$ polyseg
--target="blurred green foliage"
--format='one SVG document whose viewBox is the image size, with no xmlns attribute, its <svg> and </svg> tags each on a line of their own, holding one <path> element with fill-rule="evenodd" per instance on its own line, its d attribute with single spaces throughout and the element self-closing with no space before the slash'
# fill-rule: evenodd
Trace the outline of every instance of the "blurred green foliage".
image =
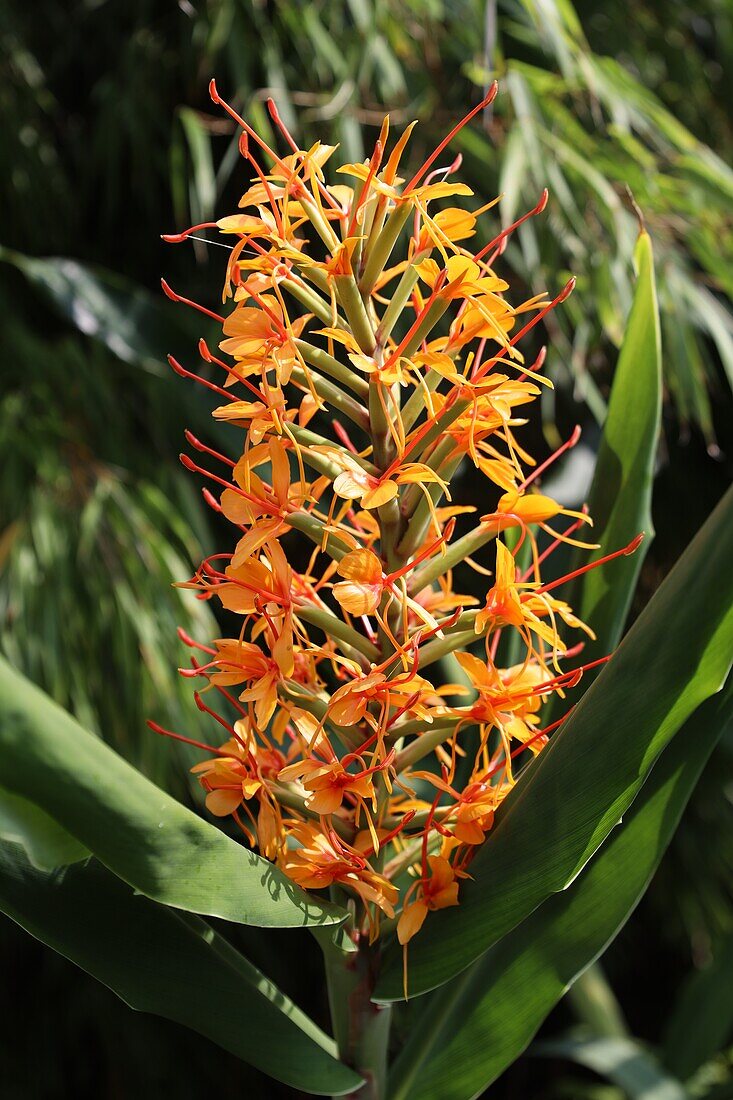
<svg viewBox="0 0 733 1100">
<path fill-rule="evenodd" d="M 704 459 L 727 447 L 733 378 L 733 124 L 726 97 L 733 75 L 732 0 L 643 0 L 632 8 L 615 0 L 355 0 L 38 0 L 6 0 L 0 9 L 0 307 L 3 313 L 0 400 L 0 650 L 153 779 L 185 794 L 184 755 L 146 731 L 143 718 L 196 730 L 200 717 L 175 669 L 181 658 L 175 626 L 208 638 L 218 629 L 208 608 L 171 586 L 216 539 L 200 499 L 175 462 L 183 427 L 206 424 L 208 405 L 166 372 L 165 351 L 191 355 L 203 327 L 161 302 L 156 283 L 161 274 L 192 297 L 217 301 L 222 252 L 199 241 L 175 250 L 162 245 L 158 235 L 233 208 L 243 185 L 234 132 L 206 97 L 209 77 L 270 138 L 264 99 L 271 93 L 299 141 L 340 141 L 346 159 L 362 159 L 387 109 L 396 128 L 419 117 L 413 157 L 428 150 L 495 74 L 503 84 L 494 111 L 461 135 L 462 173 L 482 203 L 502 191 L 502 225 L 534 206 L 544 185 L 552 195 L 546 215 L 521 227 L 503 262 L 514 280 L 534 292 L 558 289 L 571 272 L 579 278 L 577 292 L 547 326 L 556 398 L 545 403 L 545 434 L 551 442 L 555 422 L 600 421 L 631 298 L 632 251 L 638 230 L 629 188 L 654 240 L 663 329 L 667 454 L 658 474 L 654 521 L 659 537 L 641 582 L 647 595 L 710 509 L 727 477 L 725 464 Z M 733 928 L 731 809 L 733 745 L 719 748 L 640 912 L 608 955 L 608 970 L 636 1035 L 661 1042 L 668 1006 L 681 982 L 674 968 L 715 963 Z M 137 1031 L 120 1043 L 126 1071 L 117 1070 L 110 1036 L 122 1013 L 99 993 L 83 992 L 56 961 L 44 976 L 71 1001 L 84 1033 L 94 1035 L 102 1095 L 130 1095 L 151 1077 Z M 44 1096 L 86 1095 L 92 1079 L 67 1065 L 59 1077 L 37 1078 Z M 601 1094 L 562 1067 L 541 1095 L 575 1097 Z M 537 1092 L 549 1071 L 519 1065 L 508 1077 L 505 1096 Z M 176 1035 L 155 1023 L 167 1083 L 177 1077 Z M 730 1060 L 721 1055 L 694 1094 L 730 1087 Z M 30 1095 L 5 1050 L 0 1063 L 9 1096 Z M 208 1053 L 202 1041 L 191 1057 L 203 1082 Z M 226 1061 L 225 1077 L 235 1095 L 239 1070 Z M 44 974 L 37 947 L 24 947 L 33 968 Z M 277 1095 L 270 1088 L 254 1079 L 252 1095 Z M 302 999 L 309 990 L 305 980 L 289 990 Z"/>
</svg>

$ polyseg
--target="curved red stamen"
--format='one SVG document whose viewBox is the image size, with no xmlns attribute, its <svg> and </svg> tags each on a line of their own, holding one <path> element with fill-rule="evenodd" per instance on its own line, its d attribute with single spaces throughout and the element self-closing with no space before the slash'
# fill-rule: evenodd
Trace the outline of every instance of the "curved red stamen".
<svg viewBox="0 0 733 1100">
<path fill-rule="evenodd" d="M 166 296 L 171 300 L 179 304 L 185 304 L 199 312 L 218 322 L 223 324 L 225 319 L 224 317 L 195 302 L 176 293 L 172 289 L 165 279 L 161 278 L 161 286 Z"/>
<path fill-rule="evenodd" d="M 189 429 L 184 429 L 184 435 L 188 443 L 198 451 L 207 454 L 233 469 L 237 465 L 234 461 L 200 441 Z"/>
<path fill-rule="evenodd" d="M 204 222 L 190 227 L 182 232 L 177 234 L 162 234 L 160 238 L 168 243 L 181 243 L 186 241 L 190 235 L 200 230 L 211 228 L 218 228 L 217 222 Z"/>
<path fill-rule="evenodd" d="M 183 367 L 172 355 L 168 355 L 167 358 L 169 364 L 178 375 L 196 382 L 216 393 L 226 398 L 229 403 L 234 402 L 238 399 L 232 393 L 192 372 Z"/>
<path fill-rule="evenodd" d="M 417 185 L 443 151 L 450 143 L 456 134 L 472 119 L 493 101 L 498 91 L 498 82 L 494 81 L 482 101 L 467 114 L 449 133 L 440 143 L 412 178 L 403 190 L 402 194 L 406 195 Z"/>
<path fill-rule="evenodd" d="M 620 556 L 629 556 L 637 550 L 644 538 L 644 532 L 640 532 L 627 546 L 602 557 L 584 566 L 538 588 L 529 593 L 523 595 L 523 599 L 527 596 L 543 594 L 563 584 Z"/>
<path fill-rule="evenodd" d="M 580 425 L 576 425 L 567 441 L 562 444 L 541 464 L 518 486 L 517 492 L 522 493 L 533 482 L 538 478 L 564 453 L 575 446 L 580 439 L 582 432 Z"/>
<path fill-rule="evenodd" d="M 474 259 L 478 262 L 494 247 L 507 239 L 509 235 L 513 232 L 527 220 L 542 213 L 546 208 L 549 196 L 548 190 L 544 188 L 540 200 L 532 210 L 526 213 L 505 229 L 500 232 L 497 236 L 490 241 L 475 255 Z"/>
<path fill-rule="evenodd" d="M 222 750 L 179 734 L 165 728 L 148 718 L 145 723 L 153 732 L 187 744 L 202 750 L 219 756 L 226 757 L 230 755 Z"/>
<path fill-rule="evenodd" d="M 477 374 L 476 379 L 481 379 L 491 370 L 496 363 L 504 359 L 508 352 L 509 348 L 513 347 L 552 310 L 567 299 L 572 292 L 576 284 L 576 280 L 573 276 L 566 284 L 558 295 L 546 306 L 535 315 L 509 342 L 508 347 L 504 348 L 495 356 L 486 363 Z"/>
</svg>

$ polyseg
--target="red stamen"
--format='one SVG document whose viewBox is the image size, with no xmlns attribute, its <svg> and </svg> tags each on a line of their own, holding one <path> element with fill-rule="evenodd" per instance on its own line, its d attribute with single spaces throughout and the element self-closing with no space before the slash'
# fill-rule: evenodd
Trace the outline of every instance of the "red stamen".
<svg viewBox="0 0 733 1100">
<path fill-rule="evenodd" d="M 237 710 L 242 717 L 248 718 L 248 712 L 240 702 L 229 692 L 222 686 L 218 684 L 211 685 Z M 193 669 L 199 669 L 199 663 L 192 657 L 192 663 Z M 207 652 L 216 653 L 216 650 L 207 650 Z"/>
<path fill-rule="evenodd" d="M 302 152 L 285 125 L 280 115 L 276 105 L 272 98 L 268 98 L 266 104 L 271 117 L 273 121 L 293 151 L 297 154 Z M 339 213 L 340 217 L 344 216 L 342 210 L 325 185 L 316 176 L 315 178 L 319 191 L 329 204 L 333 210 Z"/>
<path fill-rule="evenodd" d="M 213 312 L 197 303 L 174 292 L 165 279 L 161 278 L 161 286 L 166 296 L 173 301 L 180 304 L 184 304 L 223 324 L 225 320 L 223 316 Z"/>
<path fill-rule="evenodd" d="M 408 699 L 392 716 L 387 723 L 385 729 L 388 731 L 397 721 L 402 715 L 413 707 L 415 703 L 419 700 L 421 692 L 419 690 L 412 694 Z"/>
<path fill-rule="evenodd" d="M 576 283 L 576 278 L 572 277 L 558 295 L 546 306 L 541 310 L 511 339 L 507 348 L 503 348 L 496 356 L 489 360 L 485 366 L 477 373 L 477 380 L 483 378 L 493 367 L 496 363 L 505 358 L 509 348 L 515 346 L 523 336 L 533 328 L 550 312 L 558 305 L 562 303 L 572 292 Z"/>
<path fill-rule="evenodd" d="M 441 410 L 427 419 L 423 425 L 417 430 L 401 455 L 397 456 L 382 474 L 381 480 L 388 480 L 422 440 L 445 412 L 452 407 L 459 395 L 458 389 L 454 388 L 449 394 Z"/>
<path fill-rule="evenodd" d="M 424 889 L 428 881 L 427 868 L 427 849 L 430 830 L 433 824 L 435 812 L 443 792 L 438 788 L 430 810 L 423 834 L 421 852 L 421 883 Z"/>
<path fill-rule="evenodd" d="M 180 625 L 177 629 L 178 636 L 183 643 L 189 647 L 214 655 L 217 653 L 215 648 L 205 645 L 197 641 L 183 629 Z"/>
<path fill-rule="evenodd" d="M 412 820 L 415 816 L 416 810 L 409 810 L 403 817 L 400 823 L 388 833 L 380 839 L 380 847 L 384 847 L 394 839 Z M 371 846 L 364 850 L 364 856 L 367 858 L 375 854 L 375 848 Z"/>
<path fill-rule="evenodd" d="M 546 471 L 548 467 L 554 463 L 562 454 L 576 445 L 580 438 L 582 433 L 580 425 L 576 425 L 571 435 L 566 442 L 562 444 L 519 485 L 517 492 L 522 493 L 526 488 Z"/>
<path fill-rule="evenodd" d="M 565 722 L 574 709 L 574 705 L 562 717 L 538 732 L 526 742 L 524 742 L 516 749 L 510 753 L 510 759 L 513 759 L 534 743 L 552 732 Z"/>
<path fill-rule="evenodd" d="M 412 570 L 432 555 L 432 553 L 442 545 L 448 542 L 452 536 L 455 527 L 456 521 L 455 517 L 451 517 L 447 524 L 443 533 L 437 540 L 425 549 L 406 565 L 387 575 L 387 582 L 391 583 Z"/>
<path fill-rule="evenodd" d="M 220 503 L 206 487 L 202 487 L 202 495 L 205 502 L 208 506 L 218 514 L 222 514 L 223 509 Z M 241 525 L 236 525 L 242 530 L 246 529 Z"/>
<path fill-rule="evenodd" d="M 213 78 L 209 85 L 209 94 L 214 103 L 223 107 L 224 109 L 244 131 L 273 161 L 287 175 L 292 179 L 294 174 L 288 167 L 257 133 L 219 94 Z M 296 180 L 297 185 L 302 188 L 301 182 Z"/>
<path fill-rule="evenodd" d="M 645 533 L 641 532 L 625 547 L 602 557 L 572 572 L 533 591 L 530 595 L 538 595 L 549 591 L 599 566 L 620 556 L 629 556 L 637 550 L 644 538 Z"/>
<path fill-rule="evenodd" d="M 404 349 L 413 337 L 419 326 L 442 289 L 447 279 L 447 272 L 444 268 L 437 277 L 432 293 L 425 303 L 423 308 L 418 315 L 405 336 L 395 350 L 382 365 L 382 369 L 385 369 L 392 365 L 401 355 Z"/>
<path fill-rule="evenodd" d="M 478 105 L 471 110 L 449 133 L 440 143 L 403 190 L 403 196 L 409 193 L 419 182 L 442 152 L 450 143 L 455 135 L 474 117 L 493 101 L 498 91 L 498 82 L 494 80 L 487 94 Z"/>
<path fill-rule="evenodd" d="M 252 290 L 248 292 L 270 319 L 275 327 L 279 337 L 284 340 L 287 336 L 287 330 L 281 320 L 267 304 L 259 294 Z"/>
<path fill-rule="evenodd" d="M 265 395 L 245 377 L 239 373 L 236 369 L 214 355 L 210 350 L 204 339 L 200 338 L 198 346 L 199 354 L 204 361 L 215 364 L 223 369 L 229 376 L 233 376 L 247 388 L 259 400 L 266 402 Z M 229 400 L 233 399 L 231 393 L 229 393 Z"/>
<path fill-rule="evenodd" d="M 463 158 L 461 153 L 458 153 L 452 164 L 446 167 L 433 169 L 425 178 L 423 186 L 425 187 L 429 186 L 433 179 L 443 175 L 445 179 L 459 169 L 462 163 Z M 420 211 L 416 206 L 413 221 L 413 238 L 416 245 L 419 241 Z"/>
<path fill-rule="evenodd" d="M 219 452 L 208 446 L 198 439 L 189 429 L 184 429 L 184 435 L 188 443 L 198 451 L 209 455 L 215 458 L 231 468 L 235 467 L 235 462 Z"/>
<path fill-rule="evenodd" d="M 331 422 L 333 430 L 340 440 L 353 455 L 358 453 L 357 449 L 350 438 L 346 428 L 338 421 L 334 419 Z"/>
<path fill-rule="evenodd" d="M 535 566 L 539 567 L 554 551 L 564 540 L 560 538 L 556 538 L 538 557 L 536 562 L 532 563 L 525 572 L 520 575 L 518 579 L 520 583 L 526 581 L 535 569 Z M 579 519 L 573 522 L 563 533 L 564 537 L 570 536 L 583 525 L 583 521 Z M 584 514 L 588 513 L 587 505 L 583 505 L 582 510 Z"/>
<path fill-rule="evenodd" d="M 235 402 L 236 398 L 231 392 L 224 389 L 194 373 L 184 368 L 172 355 L 167 355 L 168 362 L 174 371 L 182 377 L 195 381 L 221 396 L 225 397 L 228 402 Z"/>
<path fill-rule="evenodd" d="M 185 453 L 180 453 L 179 459 L 184 467 L 191 472 L 196 472 L 235 492 L 273 516 L 281 516 L 280 510 L 269 503 L 247 492 L 237 485 L 227 481 L 198 465 Z"/>
<path fill-rule="evenodd" d="M 351 237 L 355 226 L 359 210 L 368 196 L 369 190 L 371 183 L 381 164 L 383 153 L 383 148 L 381 142 L 377 140 L 370 162 L 369 169 L 361 190 L 358 200 L 354 206 L 350 218 L 346 235 L 347 238 Z"/>
<path fill-rule="evenodd" d="M 193 696 L 196 704 L 199 710 L 210 715 L 225 729 L 242 744 L 244 744 L 241 739 L 236 733 L 233 726 L 204 702 L 199 692 L 194 690 Z"/>
<path fill-rule="evenodd" d="M 162 234 L 160 238 L 169 243 L 181 243 L 186 241 L 190 235 L 200 230 L 211 228 L 218 228 L 216 222 L 205 222 L 190 227 L 186 230 L 177 234 Z"/>
<path fill-rule="evenodd" d="M 198 741 L 184 736 L 169 730 L 161 726 L 157 723 L 148 719 L 145 724 L 154 732 L 190 745 L 207 752 L 224 757 L 227 757 L 231 755 L 220 749 L 210 746 Z"/>
<path fill-rule="evenodd" d="M 474 259 L 478 262 L 494 247 L 501 242 L 505 241 L 511 233 L 527 220 L 542 213 L 546 207 L 550 193 L 544 188 L 541 197 L 536 206 L 498 234 L 494 239 L 490 241 L 475 255 Z"/>
<path fill-rule="evenodd" d="M 249 151 L 249 143 L 248 136 L 245 131 L 240 137 L 239 142 L 239 146 L 240 154 L 251 164 L 264 188 L 275 220 L 278 231 L 281 237 L 285 236 L 281 213 L 269 181 L 256 160 Z"/>
</svg>

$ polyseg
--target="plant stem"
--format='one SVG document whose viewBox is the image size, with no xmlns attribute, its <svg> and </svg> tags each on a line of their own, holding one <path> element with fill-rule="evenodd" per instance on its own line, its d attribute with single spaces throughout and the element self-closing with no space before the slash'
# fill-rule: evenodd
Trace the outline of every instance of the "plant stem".
<svg viewBox="0 0 733 1100">
<path fill-rule="evenodd" d="M 391 1007 L 374 1004 L 371 999 L 379 967 L 380 953 L 378 944 L 370 946 L 363 937 L 356 950 L 346 951 L 331 939 L 322 941 L 332 1022 L 340 1059 L 364 1077 L 364 1084 L 348 1096 L 354 1100 L 386 1100 L 387 1052 L 391 1018 Z"/>
</svg>

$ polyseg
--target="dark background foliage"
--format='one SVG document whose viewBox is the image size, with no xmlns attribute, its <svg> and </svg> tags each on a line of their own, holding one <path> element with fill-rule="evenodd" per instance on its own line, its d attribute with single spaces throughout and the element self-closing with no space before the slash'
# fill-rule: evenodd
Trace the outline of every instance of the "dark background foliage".
<svg viewBox="0 0 733 1100">
<path fill-rule="evenodd" d="M 244 187 L 233 130 L 207 97 L 209 77 L 267 135 L 264 98 L 271 93 L 300 141 L 339 141 L 346 159 L 362 159 L 386 109 L 397 128 L 416 117 L 415 160 L 476 100 L 491 75 L 503 83 L 494 111 L 460 137 L 464 175 L 481 203 L 503 191 L 498 216 L 504 224 L 534 203 L 545 184 L 553 196 L 545 217 L 520 231 L 503 261 L 513 283 L 528 293 L 560 287 L 570 272 L 579 276 L 576 294 L 549 325 L 549 368 L 557 388 L 533 429 L 535 450 L 546 451 L 578 421 L 587 441 L 561 475 L 567 503 L 582 496 L 630 299 L 636 221 L 627 188 L 643 211 L 657 255 L 664 346 L 665 408 L 654 507 L 657 537 L 644 569 L 636 606 L 643 604 L 726 488 L 731 472 L 733 351 L 733 126 L 727 96 L 733 74 L 733 9 L 729 0 L 617 2 L 494 0 L 278 0 L 6 0 L 0 8 L 0 365 L 0 650 L 144 772 L 185 799 L 196 798 L 185 777 L 189 757 L 146 731 L 144 717 L 195 731 L 201 719 L 175 669 L 181 659 L 176 625 L 204 637 L 217 633 L 212 611 L 170 587 L 220 534 L 176 460 L 185 425 L 211 437 L 207 404 L 167 371 L 165 352 L 191 357 L 201 324 L 162 299 L 160 275 L 182 292 L 213 304 L 218 299 L 223 253 L 199 241 L 172 249 L 159 234 L 230 211 Z M 199 1038 L 154 1018 L 135 1017 L 114 996 L 3 921 L 0 1068 L 3 1095 L 12 1099 L 178 1095 L 276 1096 L 289 1094 Z M 603 962 L 632 1034 L 660 1049 L 681 1033 L 679 997 L 688 982 L 729 966 L 733 928 L 733 745 L 724 742 L 713 758 L 646 898 Z M 316 1018 L 328 1022 L 317 951 L 307 935 L 281 934 L 278 956 L 266 955 L 256 930 L 238 931 L 251 957 Z M 499 1097 L 613 1097 L 619 1091 L 565 1062 L 525 1057 L 491 1091 Z M 725 1047 L 690 1084 L 691 1094 L 733 1095 L 731 1058 Z M 565 1001 L 544 1025 L 543 1036 L 556 1036 L 576 1021 Z M 710 994 L 730 1014 L 724 973 Z M 472 500 L 469 477 L 459 491 Z"/>
</svg>

